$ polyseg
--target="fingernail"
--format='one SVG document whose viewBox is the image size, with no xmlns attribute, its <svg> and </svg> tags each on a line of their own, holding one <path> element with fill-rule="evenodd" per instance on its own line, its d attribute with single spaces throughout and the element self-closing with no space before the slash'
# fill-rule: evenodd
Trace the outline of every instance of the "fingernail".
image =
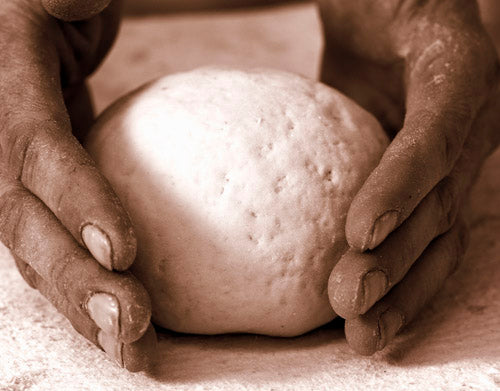
<svg viewBox="0 0 500 391">
<path fill-rule="evenodd" d="M 381 216 L 375 221 L 373 231 L 371 237 L 369 238 L 367 248 L 371 250 L 378 246 L 395 227 L 398 219 L 398 211 L 392 210 L 385 213 Z"/>
<path fill-rule="evenodd" d="M 101 330 L 100 329 L 97 336 L 98 342 L 111 359 L 118 363 L 122 367 L 124 367 L 123 358 L 123 343 L 119 342 L 116 338 L 108 334 Z"/>
<path fill-rule="evenodd" d="M 120 313 L 120 309 L 118 301 L 115 296 L 105 293 L 94 293 L 86 303 L 87 311 L 89 315 L 99 328 L 107 334 L 118 337 L 120 330 L 119 319 Z"/>
<path fill-rule="evenodd" d="M 387 275 L 383 272 L 378 270 L 369 272 L 365 275 L 362 281 L 363 287 L 363 295 L 360 301 L 360 314 L 363 314 L 371 308 L 384 294 L 386 290 L 388 282 Z"/>
<path fill-rule="evenodd" d="M 377 345 L 377 349 L 380 350 L 384 348 L 395 336 L 404 324 L 404 318 L 402 314 L 398 311 L 394 309 L 389 309 L 384 312 L 381 315 L 378 322 L 380 334 L 380 339 Z"/>
<path fill-rule="evenodd" d="M 83 241 L 88 249 L 96 260 L 103 266 L 109 270 L 113 269 L 112 261 L 111 248 L 111 244 L 109 239 L 105 232 L 96 226 L 92 224 L 87 224 L 83 229 L 81 234 Z"/>
</svg>

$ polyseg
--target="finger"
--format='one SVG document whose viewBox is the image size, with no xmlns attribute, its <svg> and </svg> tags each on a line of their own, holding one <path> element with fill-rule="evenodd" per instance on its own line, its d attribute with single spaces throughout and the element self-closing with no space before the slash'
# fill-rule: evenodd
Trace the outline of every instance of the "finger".
<svg viewBox="0 0 500 391">
<path fill-rule="evenodd" d="M 492 47 L 486 34 L 472 16 L 464 22 L 462 13 L 452 16 L 453 20 L 449 22 L 451 15 L 439 15 L 443 18 L 442 25 L 420 19 L 415 30 L 403 35 L 412 37 L 409 41 L 402 43 L 401 49 L 406 55 L 406 113 L 403 127 L 387 149 L 378 166 L 369 177 L 351 204 L 346 223 L 346 236 L 350 245 L 362 251 L 375 248 L 397 227 L 408 217 L 419 203 L 439 181 L 449 173 L 459 156 L 470 129 L 472 121 L 489 93 L 495 72 L 496 58 Z"/>
<path fill-rule="evenodd" d="M 146 331 L 140 339 L 131 343 L 125 344 L 124 343 L 122 352 L 123 362 L 123 366 L 127 369 L 132 372 L 144 371 L 151 368 L 155 361 L 158 346 L 156 332 L 151 322 L 146 330 Z"/>
<path fill-rule="evenodd" d="M 2 125 L 4 131 L 0 132 L 0 146 L 4 152 L 1 158 L 11 177 L 18 179 L 50 209 L 80 244 L 85 245 L 99 262 L 108 269 L 125 270 L 132 264 L 136 253 L 136 241 L 129 218 L 107 181 L 98 171 L 93 162 L 71 133 L 71 128 L 61 91 L 56 49 L 43 41 L 44 35 L 21 27 L 19 41 L 5 44 L 12 56 L 1 56 L 0 61 L 3 71 L 1 75 L 2 96 L 8 97 L 0 107 L 0 116 L 4 119 Z M 20 79 L 25 87 L 22 92 L 19 88 Z"/>
<path fill-rule="evenodd" d="M 54 287 L 46 282 L 33 268 L 16 256 L 15 261 L 17 266 L 24 278 L 31 287 L 38 290 L 61 313 L 68 319 L 76 331 L 78 332 L 88 340 L 105 351 L 111 359 L 118 363 L 122 367 L 134 372 L 145 370 L 149 367 L 155 356 L 157 346 L 156 335 L 154 329 L 151 324 L 141 338 L 131 343 L 123 343 L 117 337 L 102 330 L 94 323 L 83 307 L 76 307 L 62 296 Z"/>
<path fill-rule="evenodd" d="M 69 320 L 75 329 L 87 339 L 97 345 L 97 335 L 99 328 L 92 320 L 82 307 L 73 305 L 57 291 L 54 287 L 50 285 L 30 266 L 19 257 L 14 255 L 16 265 L 21 274 L 30 287 L 37 290 L 51 302 L 51 304 Z"/>
<path fill-rule="evenodd" d="M 500 100 L 500 84 L 496 81 L 489 100 L 482 108 L 465 143 L 462 153 L 451 173 L 431 192 L 424 199 L 409 219 L 395 231 L 378 247 L 374 251 L 361 254 L 354 250 L 348 251 L 337 264 L 331 274 L 328 287 L 330 302 L 335 311 L 345 318 L 352 318 L 365 312 L 395 284 L 403 278 L 407 271 L 433 238 L 449 229 L 452 225 L 461 200 L 467 193 L 477 174 L 484 159 L 493 151 L 500 141 L 500 134 L 497 130 Z"/>
<path fill-rule="evenodd" d="M 408 219 L 381 244 L 375 250 L 362 253 L 352 249 L 347 251 L 333 269 L 328 284 L 328 293 L 333 310 L 339 315 L 346 319 L 351 319 L 367 311 L 396 284 L 402 280 L 412 265 L 435 237 L 447 230 L 454 220 L 456 214 L 459 196 L 455 182 L 448 177 L 422 201 L 409 219 Z"/>
<path fill-rule="evenodd" d="M 13 254 L 26 262 L 54 289 L 75 308 L 86 309 L 97 326 L 121 341 L 128 343 L 139 339 L 145 332 L 151 318 L 151 306 L 149 297 L 141 284 L 129 273 L 117 273 L 109 271 L 97 264 L 86 250 L 79 246 L 51 212 L 35 197 L 17 183 L 7 181 L 0 175 L 0 239 L 11 250 Z"/>
<path fill-rule="evenodd" d="M 425 305 L 438 291 L 446 279 L 457 267 L 464 255 L 468 240 L 467 230 L 463 222 L 457 222 L 452 229 L 434 241 L 410 270 L 404 280 L 394 287 L 387 296 L 381 300 L 365 314 L 346 321 L 345 328 L 346 337 L 349 345 L 359 354 L 370 355 L 384 348 L 404 326 L 411 322 Z"/>
<path fill-rule="evenodd" d="M 88 19 L 98 14 L 108 6 L 111 0 L 41 0 L 43 6 L 49 14 L 59 19 L 66 21 L 74 21 Z"/>
<path fill-rule="evenodd" d="M 461 156 L 451 173 L 440 182 L 422 201 L 407 220 L 397 229 L 388 236 L 385 241 L 372 251 L 361 253 L 353 249 L 347 251 L 333 269 L 329 280 L 328 289 L 330 302 L 335 312 L 344 318 L 349 319 L 364 313 L 406 275 L 408 270 L 434 238 L 446 231 L 453 225 L 460 203 L 474 179 L 482 161 L 490 151 L 483 136 L 492 130 L 482 120 L 489 116 L 489 112 L 485 109 L 476 122 L 478 126 L 468 138 Z"/>
</svg>

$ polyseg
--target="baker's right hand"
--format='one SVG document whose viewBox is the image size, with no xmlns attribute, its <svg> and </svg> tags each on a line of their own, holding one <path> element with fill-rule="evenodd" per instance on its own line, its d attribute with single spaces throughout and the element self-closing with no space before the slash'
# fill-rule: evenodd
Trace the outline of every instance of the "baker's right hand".
<svg viewBox="0 0 500 391">
<path fill-rule="evenodd" d="M 154 356 L 156 337 L 150 322 L 151 306 L 149 296 L 141 284 L 127 270 L 135 259 L 136 241 L 128 216 L 106 180 L 99 172 L 73 133 L 82 136 L 93 118 L 84 80 L 100 62 L 111 45 L 118 29 L 120 4 L 115 0 L 103 11 L 109 0 L 93 0 L 98 6 L 89 9 L 99 14 L 78 22 L 66 22 L 49 15 L 44 6 L 54 15 L 70 20 L 76 18 L 67 12 L 57 15 L 57 7 L 73 0 L 8 0 L 0 3 L 0 190 L 0 239 L 11 250 L 21 273 L 30 286 L 39 290 L 72 324 L 79 333 L 104 350 L 121 365 L 132 371 L 144 369 Z"/>
</svg>

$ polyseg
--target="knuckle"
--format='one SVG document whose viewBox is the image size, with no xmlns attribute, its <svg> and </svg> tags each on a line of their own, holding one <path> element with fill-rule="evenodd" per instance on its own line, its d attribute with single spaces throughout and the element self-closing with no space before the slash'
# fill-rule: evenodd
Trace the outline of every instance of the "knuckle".
<svg viewBox="0 0 500 391">
<path fill-rule="evenodd" d="M 25 159 L 27 151 L 33 140 L 35 134 L 30 123 L 21 123 L 3 130 L 2 128 L 1 133 L 2 137 L 0 142 L 1 147 L 3 164 L 15 179 L 20 179 L 22 175 Z"/>
<path fill-rule="evenodd" d="M 76 291 L 75 289 L 77 285 L 76 282 L 78 277 L 75 273 L 71 273 L 71 270 L 74 270 L 74 265 L 79 263 L 75 258 L 75 254 L 62 251 L 52 262 L 47 279 L 53 283 L 58 292 L 69 300 L 74 299 L 78 302 L 80 299 L 76 297 L 72 297 Z M 68 281 L 75 281 L 75 285 L 69 285 Z"/>
<path fill-rule="evenodd" d="M 96 338 L 92 338 L 95 336 L 96 328 L 93 322 L 88 317 L 83 309 L 77 306 L 65 297 L 65 295 L 60 293 L 56 286 L 49 284 L 47 281 L 43 280 L 39 276 L 39 284 L 38 289 L 41 294 L 46 297 L 53 306 L 68 319 L 75 330 L 91 341 L 95 343 Z"/>
<path fill-rule="evenodd" d="M 40 170 L 40 168 L 50 166 L 50 161 L 61 158 L 58 146 L 60 145 L 61 139 L 57 140 L 57 135 L 53 134 L 54 125 L 51 121 L 47 121 L 43 129 L 31 133 L 25 142 L 23 159 L 21 163 L 19 178 L 24 184 L 35 184 L 40 182 L 40 178 L 44 178 L 47 176 L 42 172 Z M 67 154 L 65 158 L 71 158 L 71 154 Z"/>
<path fill-rule="evenodd" d="M 438 233 L 442 233 L 448 230 L 454 224 L 458 212 L 459 202 L 459 187 L 457 181 L 450 177 L 446 177 L 438 186 L 436 190 L 436 194 L 440 217 L 438 228 Z"/>
<path fill-rule="evenodd" d="M 12 176 L 16 179 L 20 180 L 24 183 L 36 183 L 37 177 L 40 175 L 39 168 L 47 166 L 48 159 L 53 160 L 64 160 L 73 161 L 75 153 L 74 145 L 68 146 L 67 151 L 62 147 L 67 141 L 66 135 L 61 133 L 56 129 L 65 128 L 66 118 L 61 114 L 59 118 L 40 120 L 33 120 L 27 119 L 22 122 L 12 125 L 4 126 L 0 131 L 0 148 L 2 152 L 2 160 L 3 166 L 7 168 Z"/>
<path fill-rule="evenodd" d="M 467 133 L 468 126 L 471 116 L 470 111 L 465 107 L 459 107 L 460 103 L 456 103 L 454 107 L 443 108 L 438 104 L 440 110 L 426 108 L 416 109 L 407 114 L 405 127 L 407 135 L 404 145 L 406 149 L 411 150 L 416 158 L 420 159 L 421 162 L 427 169 L 432 170 L 437 174 L 446 175 L 450 172 L 459 156 Z"/>
<path fill-rule="evenodd" d="M 440 155 L 444 170 L 447 172 L 452 168 L 457 158 L 462 147 L 462 143 L 463 139 L 449 129 L 448 129 L 440 133 L 441 136 L 439 141 L 440 145 Z M 447 116 L 449 118 L 454 118 L 465 117 L 462 115 L 455 115 L 452 113 Z M 455 128 L 462 125 L 453 123 L 447 125 L 451 125 L 451 128 Z"/>
<path fill-rule="evenodd" d="M 53 286 L 47 285 L 43 293 L 57 309 L 68 317 L 72 324 L 73 324 L 71 315 L 75 308 L 73 304 L 62 294 Z"/>
<path fill-rule="evenodd" d="M 25 183 L 31 183 L 36 176 L 36 162 L 38 158 L 40 151 L 40 147 L 44 144 L 40 142 L 42 137 L 39 131 L 38 133 L 33 133 L 29 139 L 26 143 L 24 151 L 23 159 L 20 166 L 19 179 Z"/>
<path fill-rule="evenodd" d="M 29 225 L 29 217 L 35 212 L 33 208 L 32 202 L 30 202 L 30 195 L 20 186 L 14 185 L 4 190 L 0 198 L 0 234 L 2 242 L 12 251 L 16 254 L 20 253 L 24 245 L 24 233 Z"/>
</svg>

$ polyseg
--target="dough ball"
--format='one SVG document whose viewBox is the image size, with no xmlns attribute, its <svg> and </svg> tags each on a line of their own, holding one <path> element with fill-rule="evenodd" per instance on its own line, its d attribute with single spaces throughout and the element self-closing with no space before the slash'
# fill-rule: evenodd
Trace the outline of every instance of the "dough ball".
<svg viewBox="0 0 500 391">
<path fill-rule="evenodd" d="M 283 336 L 298 336 L 335 318 L 327 297 L 327 282 L 332 268 L 346 248 L 345 229 L 346 214 L 352 199 L 379 160 L 387 144 L 386 136 L 376 120 L 352 101 L 330 87 L 294 74 L 271 70 L 240 70 L 213 68 L 202 68 L 193 71 L 167 76 L 148 84 L 119 100 L 100 117 L 91 133 L 87 147 L 129 212 L 138 238 L 138 255 L 132 271 L 145 285 L 152 298 L 154 323 L 179 332 L 210 334 L 241 332 Z"/>
</svg>

